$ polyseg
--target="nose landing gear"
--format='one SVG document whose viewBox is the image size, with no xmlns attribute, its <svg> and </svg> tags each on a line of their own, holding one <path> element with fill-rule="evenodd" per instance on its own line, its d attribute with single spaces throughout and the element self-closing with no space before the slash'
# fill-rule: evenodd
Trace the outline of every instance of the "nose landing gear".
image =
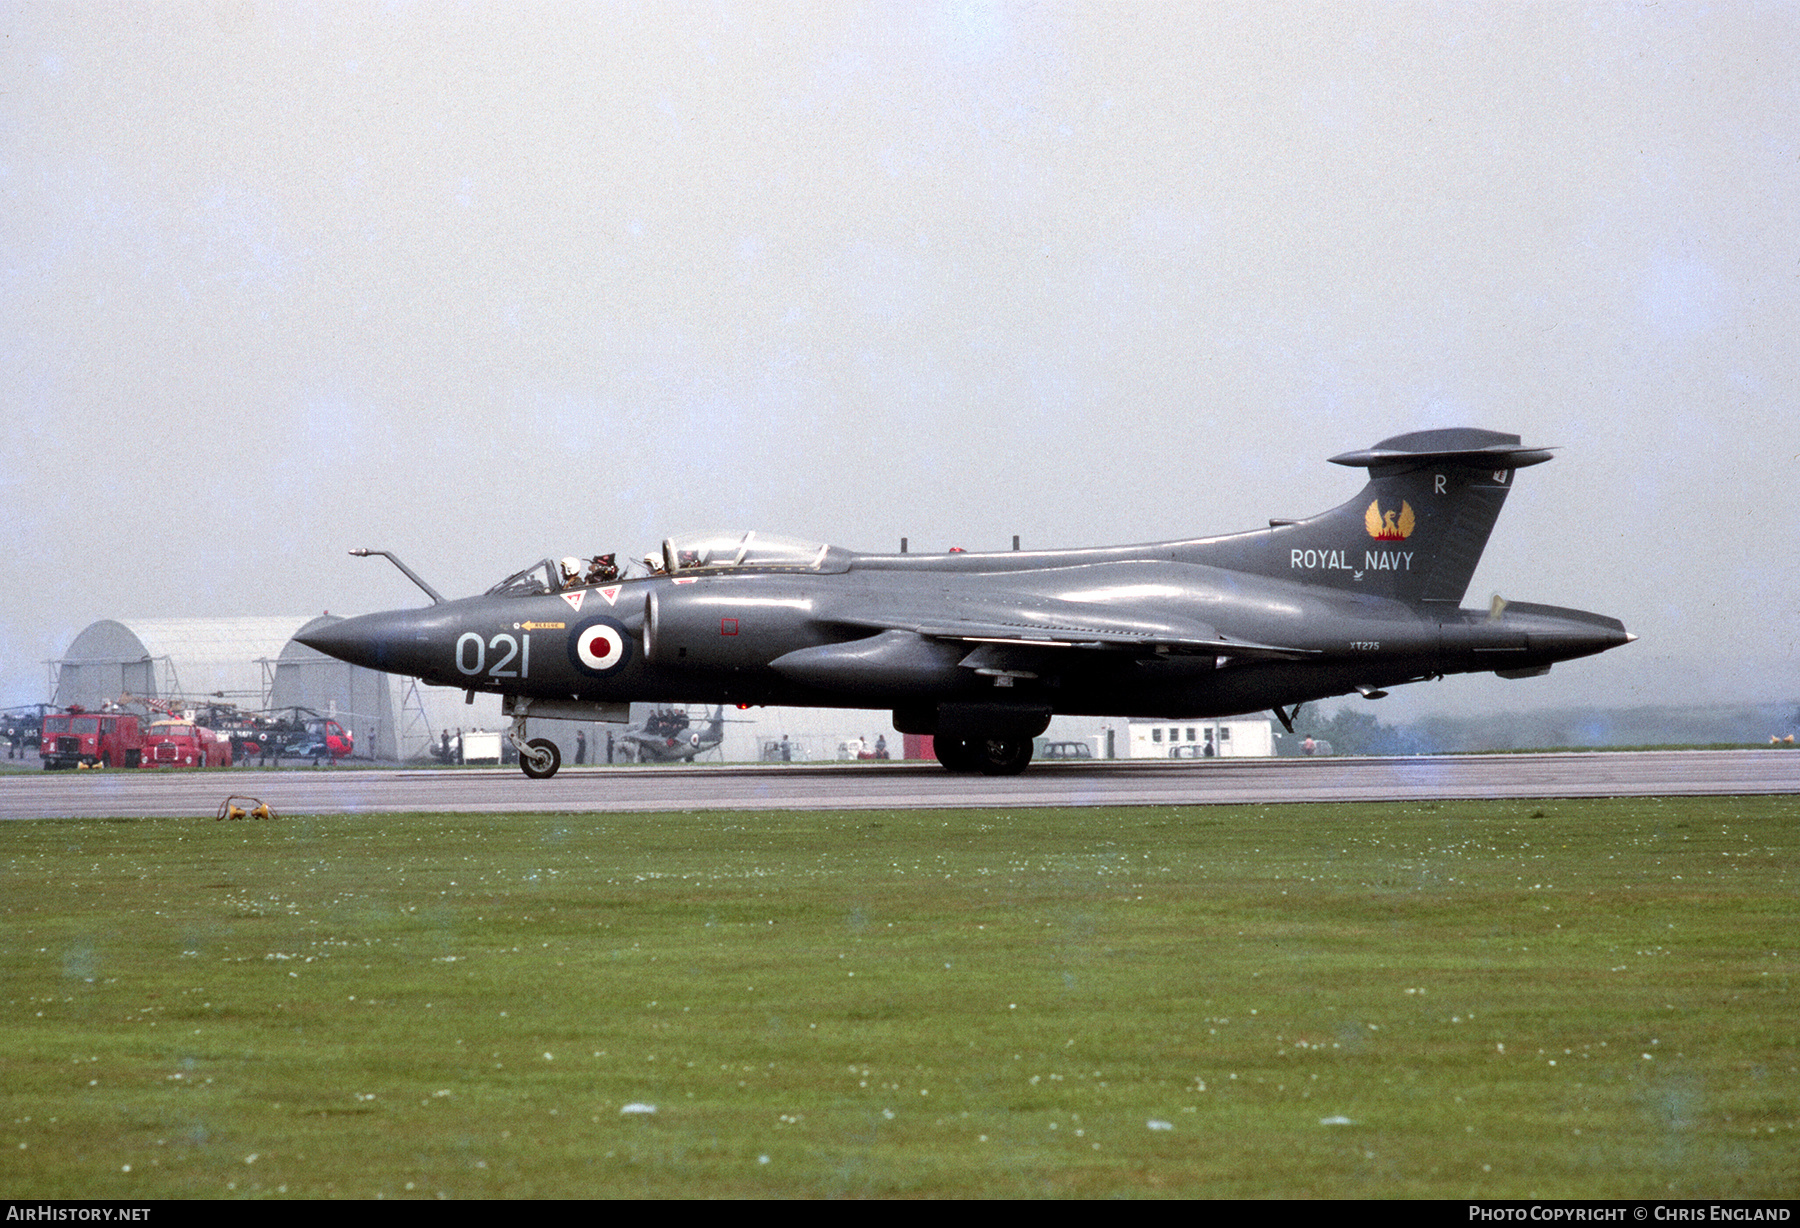
<svg viewBox="0 0 1800 1228">
<path fill-rule="evenodd" d="M 561 764 L 561 751 L 555 742 L 544 738 L 525 740 L 526 718 L 523 714 L 515 716 L 507 735 L 509 743 L 518 751 L 521 770 L 530 779 L 548 779 L 556 774 Z"/>
</svg>

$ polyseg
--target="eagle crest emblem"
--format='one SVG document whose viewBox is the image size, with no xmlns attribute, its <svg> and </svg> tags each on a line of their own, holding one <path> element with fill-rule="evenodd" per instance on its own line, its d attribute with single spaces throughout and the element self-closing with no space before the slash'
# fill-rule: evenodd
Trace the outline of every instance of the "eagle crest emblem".
<svg viewBox="0 0 1800 1228">
<path fill-rule="evenodd" d="M 1403 540 L 1409 538 L 1415 527 L 1415 515 L 1408 502 L 1403 501 L 1398 513 L 1390 509 L 1383 514 L 1378 500 L 1370 503 L 1365 515 L 1365 525 L 1370 536 L 1377 540 Z"/>
</svg>

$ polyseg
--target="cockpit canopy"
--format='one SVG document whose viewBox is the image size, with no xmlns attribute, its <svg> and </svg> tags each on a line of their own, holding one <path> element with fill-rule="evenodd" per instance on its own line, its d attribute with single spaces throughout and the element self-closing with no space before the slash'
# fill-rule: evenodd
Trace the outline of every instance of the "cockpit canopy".
<svg viewBox="0 0 1800 1228">
<path fill-rule="evenodd" d="M 747 531 L 734 531 L 686 535 L 665 539 L 662 546 L 663 568 L 670 573 L 730 570 L 792 570 L 813 571 L 828 570 L 826 563 L 832 549 L 828 545 Z"/>
<path fill-rule="evenodd" d="M 555 563 L 546 557 L 499 582 L 486 591 L 487 596 L 532 596 L 559 592 L 560 581 Z"/>
<path fill-rule="evenodd" d="M 653 574 L 708 574 L 729 571 L 796 571 L 825 572 L 846 570 L 848 555 L 828 545 L 750 531 L 685 534 L 663 540 L 660 555 L 644 555 L 643 565 Z M 557 561 L 545 557 L 487 589 L 487 596 L 532 596 L 557 593 L 571 587 L 585 587 L 583 581 L 570 585 L 560 572 Z"/>
</svg>

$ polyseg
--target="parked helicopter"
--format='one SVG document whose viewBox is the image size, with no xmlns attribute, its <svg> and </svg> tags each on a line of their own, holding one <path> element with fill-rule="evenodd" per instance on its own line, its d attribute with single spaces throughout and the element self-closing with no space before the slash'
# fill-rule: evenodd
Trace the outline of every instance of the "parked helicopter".
<svg viewBox="0 0 1800 1228">
<path fill-rule="evenodd" d="M 698 756 L 714 749 L 723 741 L 725 720 L 722 706 L 715 706 L 705 725 L 695 726 L 685 707 L 658 707 L 650 713 L 642 724 L 614 734 L 614 743 L 631 747 L 639 762 L 691 762 Z"/>
</svg>

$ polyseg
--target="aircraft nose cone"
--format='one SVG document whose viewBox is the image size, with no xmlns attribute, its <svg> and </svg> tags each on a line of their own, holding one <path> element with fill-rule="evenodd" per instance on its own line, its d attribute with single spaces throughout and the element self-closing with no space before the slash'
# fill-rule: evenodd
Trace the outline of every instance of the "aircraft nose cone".
<svg viewBox="0 0 1800 1228">
<path fill-rule="evenodd" d="M 335 619 L 327 624 L 308 628 L 292 637 L 300 644 L 333 657 L 359 664 L 369 655 L 380 637 L 371 633 L 375 630 L 367 626 L 368 618 Z"/>
<path fill-rule="evenodd" d="M 348 620 L 339 618 L 328 624 L 305 629 L 293 636 L 294 641 L 327 655 L 341 658 L 343 650 L 354 645 L 356 637 L 345 635 L 341 629 Z"/>
<path fill-rule="evenodd" d="M 294 637 L 297 642 L 332 657 L 358 666 L 389 672 L 416 672 L 411 668 L 422 637 L 415 617 L 408 611 L 357 616 L 305 629 Z"/>
</svg>

